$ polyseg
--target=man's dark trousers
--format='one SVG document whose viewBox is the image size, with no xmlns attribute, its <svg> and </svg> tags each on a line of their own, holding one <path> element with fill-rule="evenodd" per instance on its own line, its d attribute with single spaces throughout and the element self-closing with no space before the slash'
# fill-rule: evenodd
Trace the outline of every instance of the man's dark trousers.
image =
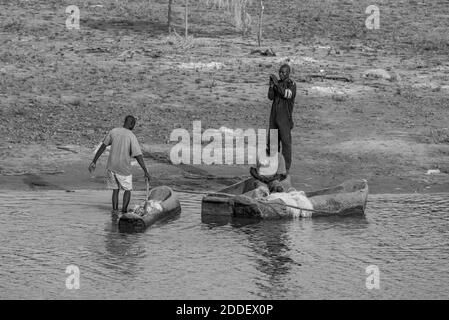
<svg viewBox="0 0 449 320">
<path fill-rule="evenodd" d="M 278 129 L 278 151 L 281 151 L 281 145 L 282 147 L 282 154 L 284 158 L 287 172 L 290 170 L 292 159 L 292 144 L 291 131 L 294 125 L 293 122 L 292 115 L 296 94 L 296 84 L 292 80 L 288 79 L 284 81 L 281 81 L 277 84 L 269 87 L 268 98 L 274 102 L 271 109 L 269 125 L 269 129 Z M 268 134 L 268 139 L 267 150 L 270 151 L 270 134 Z M 286 90 L 291 90 L 291 96 L 287 99 Z"/>
</svg>

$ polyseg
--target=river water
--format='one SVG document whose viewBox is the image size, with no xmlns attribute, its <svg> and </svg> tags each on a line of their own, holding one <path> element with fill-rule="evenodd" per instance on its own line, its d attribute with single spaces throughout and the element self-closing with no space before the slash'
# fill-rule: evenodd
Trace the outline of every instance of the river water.
<svg viewBox="0 0 449 320">
<path fill-rule="evenodd" d="M 206 221 L 200 220 L 201 195 L 181 194 L 182 212 L 178 218 L 151 227 L 141 234 L 120 234 L 110 214 L 110 193 L 105 191 L 86 191 L 69 192 L 60 191 L 46 191 L 26 192 L 8 191 L 0 193 L 0 299 L 260 299 L 449 299 L 449 195 L 370 195 L 365 217 L 329 218 L 259 222 L 255 223 Z M 66 284 L 66 269 L 70 264 L 79 267 L 80 289 L 67 289 Z M 374 277 L 366 268 L 375 265 L 379 272 L 379 289 L 368 289 L 366 283 L 368 277 Z M 137 203 L 145 197 L 143 192 L 135 192 L 130 204 Z"/>
</svg>

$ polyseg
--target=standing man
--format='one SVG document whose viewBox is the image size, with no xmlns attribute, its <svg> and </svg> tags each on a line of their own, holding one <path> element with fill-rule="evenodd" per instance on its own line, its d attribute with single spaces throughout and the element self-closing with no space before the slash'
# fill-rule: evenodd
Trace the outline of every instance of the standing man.
<svg viewBox="0 0 449 320">
<path fill-rule="evenodd" d="M 278 129 L 278 146 L 280 152 L 280 147 L 282 144 L 282 154 L 285 160 L 285 165 L 286 173 L 288 176 L 292 160 L 292 146 L 291 131 L 294 125 L 292 115 L 296 94 L 296 83 L 290 79 L 290 74 L 291 70 L 289 65 L 285 64 L 280 67 L 279 73 L 280 81 L 274 74 L 270 75 L 270 82 L 268 94 L 268 98 L 273 101 L 270 116 L 269 129 Z M 270 136 L 268 133 L 268 140 L 267 151 L 270 155 Z"/>
<path fill-rule="evenodd" d="M 133 116 L 129 115 L 125 118 L 124 124 L 122 128 L 113 128 L 104 139 L 102 144 L 89 167 L 89 171 L 92 172 L 96 169 L 96 163 L 98 159 L 109 145 L 111 146 L 110 152 L 107 165 L 107 188 L 113 190 L 112 199 L 113 214 L 118 213 L 118 200 L 120 188 L 124 190 L 122 209 L 122 213 L 126 213 L 130 201 L 132 188 L 131 160 L 135 157 L 145 174 L 145 178 L 149 183 L 150 176 L 145 165 L 140 147 L 136 137 L 132 132 L 136 124 L 136 120 Z"/>
</svg>

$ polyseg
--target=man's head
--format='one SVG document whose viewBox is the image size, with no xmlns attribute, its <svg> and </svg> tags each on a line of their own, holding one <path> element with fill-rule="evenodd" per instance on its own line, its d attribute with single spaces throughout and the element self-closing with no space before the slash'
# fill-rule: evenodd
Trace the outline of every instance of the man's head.
<svg viewBox="0 0 449 320">
<path fill-rule="evenodd" d="M 125 117 L 125 121 L 123 127 L 129 129 L 129 130 L 133 130 L 135 126 L 136 122 L 135 116 L 129 115 Z"/>
<path fill-rule="evenodd" d="M 285 64 L 281 66 L 279 70 L 279 76 L 281 81 L 288 79 L 290 75 L 291 69 L 289 65 L 287 64 Z"/>
</svg>

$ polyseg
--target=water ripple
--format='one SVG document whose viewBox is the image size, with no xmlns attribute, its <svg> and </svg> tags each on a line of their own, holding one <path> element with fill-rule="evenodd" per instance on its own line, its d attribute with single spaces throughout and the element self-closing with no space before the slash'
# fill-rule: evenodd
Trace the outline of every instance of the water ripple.
<svg viewBox="0 0 449 320">
<path fill-rule="evenodd" d="M 447 195 L 371 195 L 365 217 L 310 219 L 287 221 L 236 222 L 226 223 L 209 221 L 202 223 L 200 213 L 201 195 L 180 194 L 183 211 L 180 217 L 154 226 L 140 234 L 122 234 L 118 232 L 116 222 L 110 218 L 109 192 L 85 190 L 68 193 L 60 191 L 18 192 L 8 191 L 0 194 L 0 298 L 63 299 L 143 299 L 355 299 L 383 299 L 387 298 L 434 299 L 449 298 L 449 276 L 446 268 L 449 255 L 449 201 Z M 67 265 L 78 265 L 81 274 L 79 290 L 67 290 L 65 286 Z M 366 268 L 374 264 L 380 269 L 381 289 L 376 291 L 366 289 Z M 141 192 L 133 192 L 133 203 L 139 203 L 146 196 Z"/>
</svg>

